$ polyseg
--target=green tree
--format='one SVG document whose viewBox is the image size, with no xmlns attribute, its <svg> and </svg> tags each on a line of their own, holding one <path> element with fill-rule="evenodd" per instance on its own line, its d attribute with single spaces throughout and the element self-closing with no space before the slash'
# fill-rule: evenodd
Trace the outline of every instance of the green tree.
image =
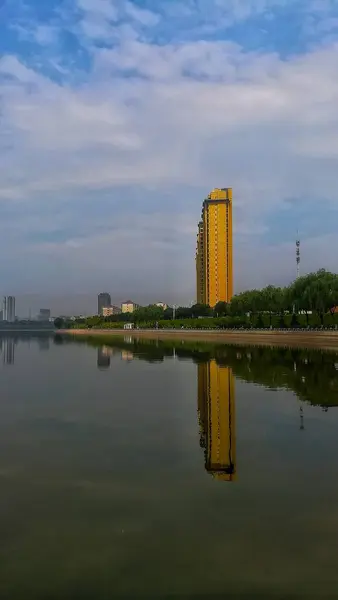
<svg viewBox="0 0 338 600">
<path fill-rule="evenodd" d="M 191 312 L 192 318 L 208 316 L 212 316 L 212 310 L 209 305 L 196 303 L 198 304 L 194 304 L 191 308 Z"/>
<path fill-rule="evenodd" d="M 248 312 L 248 308 L 247 299 L 245 293 L 241 293 L 241 294 L 234 295 L 232 299 L 231 300 L 229 310 L 231 316 L 241 316 L 246 313 Z"/>
<path fill-rule="evenodd" d="M 229 308 L 227 303 L 223 301 L 219 301 L 214 308 L 214 316 L 219 317 L 227 316 L 229 312 Z"/>
<path fill-rule="evenodd" d="M 327 312 L 338 303 L 338 276 L 321 268 L 318 272 L 311 273 L 296 280 L 290 287 L 290 297 L 297 311 L 306 311 L 308 323 L 308 311 L 315 312 L 323 325 L 324 315 Z"/>
<path fill-rule="evenodd" d="M 168 307 L 164 310 L 163 317 L 165 320 L 169 320 L 173 318 L 173 308 L 169 307 Z"/>
<path fill-rule="evenodd" d="M 290 324 L 291 328 L 299 328 L 299 322 L 296 314 L 294 312 L 292 315 L 291 322 Z"/>
<path fill-rule="evenodd" d="M 176 319 L 181 319 L 192 318 L 192 308 L 190 307 L 178 307 L 176 310 Z"/>
<path fill-rule="evenodd" d="M 264 328 L 264 324 L 263 319 L 261 314 L 259 314 L 258 317 L 256 324 L 256 327 L 262 329 L 260 328 Z"/>
<path fill-rule="evenodd" d="M 133 316 L 133 320 L 135 323 L 148 322 L 155 322 L 160 320 L 164 318 L 164 312 L 163 308 L 155 305 L 150 305 L 145 307 L 140 307 L 134 311 Z"/>
<path fill-rule="evenodd" d="M 100 327 L 100 326 L 104 321 L 105 320 L 101 317 L 97 315 L 93 315 L 95 316 L 88 317 L 86 320 L 86 324 L 88 328 L 95 328 Z"/>
<path fill-rule="evenodd" d="M 54 320 L 54 324 L 55 328 L 59 329 L 63 329 L 64 327 L 64 319 L 60 317 L 58 317 Z"/>
<path fill-rule="evenodd" d="M 283 302 L 282 295 L 282 289 L 277 287 L 270 285 L 261 290 L 262 300 L 261 298 L 262 305 L 264 312 L 269 312 L 270 322 L 270 328 L 272 324 L 272 318 L 273 314 L 280 313 Z"/>
</svg>

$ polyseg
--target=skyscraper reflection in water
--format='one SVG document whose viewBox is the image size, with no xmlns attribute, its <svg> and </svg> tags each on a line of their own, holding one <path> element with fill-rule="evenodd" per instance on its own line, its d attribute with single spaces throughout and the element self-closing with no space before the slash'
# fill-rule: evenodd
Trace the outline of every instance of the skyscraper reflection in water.
<svg viewBox="0 0 338 600">
<path fill-rule="evenodd" d="M 48 351 L 50 348 L 50 338 L 46 336 L 47 337 L 38 337 L 38 342 L 39 350 L 42 351 Z"/>
<path fill-rule="evenodd" d="M 0 338 L 0 348 L 2 352 L 3 360 L 3 364 L 6 365 L 10 365 L 14 364 L 14 358 L 15 354 L 14 352 L 15 348 L 15 344 L 16 342 L 14 338 Z"/>
<path fill-rule="evenodd" d="M 111 359 L 112 352 L 110 348 L 106 346 L 102 346 L 97 349 L 97 367 L 100 369 L 107 369 L 110 367 Z"/>
<path fill-rule="evenodd" d="M 231 368 L 217 364 L 214 359 L 206 363 L 198 364 L 198 414 L 200 430 L 200 445 L 204 450 L 206 471 L 216 479 L 224 481 L 233 481 L 236 477 L 236 446 L 235 423 L 235 386 L 233 373 Z"/>
</svg>

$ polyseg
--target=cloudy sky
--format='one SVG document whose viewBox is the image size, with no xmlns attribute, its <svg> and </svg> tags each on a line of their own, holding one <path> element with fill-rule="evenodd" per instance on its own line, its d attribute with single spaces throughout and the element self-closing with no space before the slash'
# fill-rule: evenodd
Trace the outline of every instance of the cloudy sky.
<svg viewBox="0 0 338 600">
<path fill-rule="evenodd" d="M 48 302 L 54 312 L 93 312 L 96 292 L 108 290 L 115 303 L 130 297 L 138 302 L 164 301 L 186 303 L 195 299 L 195 235 L 203 198 L 214 187 L 234 187 L 235 264 L 235 286 L 238 291 L 247 287 L 286 283 L 295 276 L 294 242 L 298 228 L 302 241 L 302 272 L 324 267 L 337 270 L 338 240 L 338 31 L 338 0 L 0 0 L 0 293 L 18 295 L 21 313 Z"/>
</svg>

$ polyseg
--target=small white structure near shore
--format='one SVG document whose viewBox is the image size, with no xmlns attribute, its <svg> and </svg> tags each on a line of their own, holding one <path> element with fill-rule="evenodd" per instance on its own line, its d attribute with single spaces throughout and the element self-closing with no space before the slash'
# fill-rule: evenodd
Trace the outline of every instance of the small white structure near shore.
<svg viewBox="0 0 338 600">
<path fill-rule="evenodd" d="M 130 330 L 134 329 L 134 323 L 125 323 L 124 325 L 124 329 L 126 330 Z"/>
</svg>

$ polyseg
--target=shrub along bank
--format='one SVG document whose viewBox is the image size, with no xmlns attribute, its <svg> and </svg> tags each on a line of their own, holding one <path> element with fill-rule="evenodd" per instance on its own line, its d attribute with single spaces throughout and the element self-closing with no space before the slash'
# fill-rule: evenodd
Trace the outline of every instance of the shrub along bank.
<svg viewBox="0 0 338 600">
<path fill-rule="evenodd" d="M 322 327 L 329 328 L 338 328 L 338 313 L 324 315 L 322 324 L 320 316 L 316 314 L 308 315 L 286 315 L 282 316 L 265 314 L 251 315 L 251 317 L 231 317 L 209 318 L 185 319 L 150 321 L 145 321 L 137 323 L 139 329 L 155 328 L 164 329 L 238 329 L 242 328 L 251 329 L 311 329 L 317 329 Z M 56 320 L 55 326 L 58 328 L 77 329 L 123 329 L 125 322 L 111 322 L 106 319 L 97 317 L 88 317 L 90 318 L 66 322 L 62 320 Z"/>
</svg>

